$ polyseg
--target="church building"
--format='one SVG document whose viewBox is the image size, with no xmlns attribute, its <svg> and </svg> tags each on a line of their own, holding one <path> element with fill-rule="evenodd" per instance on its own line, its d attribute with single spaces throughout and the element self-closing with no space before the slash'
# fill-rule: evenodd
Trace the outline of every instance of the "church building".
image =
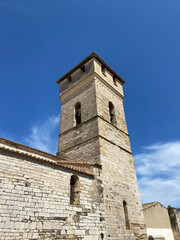
<svg viewBox="0 0 180 240">
<path fill-rule="evenodd" d="M 146 230 L 140 197 L 126 123 L 123 105 L 124 96 L 123 91 L 124 80 L 105 63 L 97 54 L 93 52 L 56 82 L 60 86 L 59 96 L 61 103 L 61 113 L 58 148 L 57 155 L 53 155 L 4 139 L 0 138 L 0 202 L 0 240 L 35 240 L 39 239 L 54 240 L 143 240 L 147 239 Z"/>
</svg>

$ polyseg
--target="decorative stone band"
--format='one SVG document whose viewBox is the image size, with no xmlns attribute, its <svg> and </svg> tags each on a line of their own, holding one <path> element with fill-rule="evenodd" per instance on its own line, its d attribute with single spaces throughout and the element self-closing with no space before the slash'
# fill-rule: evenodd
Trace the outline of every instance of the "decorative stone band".
<svg viewBox="0 0 180 240">
<path fill-rule="evenodd" d="M 78 124 L 77 126 L 73 126 L 73 127 L 59 134 L 59 137 L 68 133 L 69 131 L 70 133 L 73 129 L 77 129 L 79 128 L 85 123 L 91 122 L 93 120 L 99 118 L 105 121 L 106 122 L 110 125 L 113 125 L 108 121 L 104 118 L 105 117 L 99 115 L 95 115 L 95 116 L 87 120 L 82 123 Z M 120 129 L 115 126 L 112 126 L 119 131 L 120 132 L 121 132 L 127 136 L 128 136 L 130 135 L 126 132 Z"/>
<path fill-rule="evenodd" d="M 104 137 L 99 134 L 97 134 L 93 136 L 92 137 L 80 142 L 76 144 L 74 144 L 74 145 L 62 150 L 63 151 L 58 152 L 58 154 L 61 154 L 68 150 L 78 146 L 81 145 L 81 144 L 89 141 L 96 138 L 101 138 L 110 143 L 117 146 L 118 147 L 131 155 L 132 155 L 132 152 L 128 150 L 113 142 Z"/>
<path fill-rule="evenodd" d="M 97 79 L 104 83 L 106 87 L 107 87 L 112 90 L 111 91 L 122 99 L 124 99 L 124 97 L 121 93 L 116 90 L 97 73 L 95 72 L 90 73 L 88 76 L 83 77 L 79 83 L 77 84 L 73 84 L 67 89 L 61 93 L 61 91 L 59 95 L 60 99 L 64 99 L 63 98 L 68 96 L 70 95 L 78 89 L 76 88 L 80 88 L 84 85 L 90 80 L 93 78 L 95 80 Z"/>
</svg>

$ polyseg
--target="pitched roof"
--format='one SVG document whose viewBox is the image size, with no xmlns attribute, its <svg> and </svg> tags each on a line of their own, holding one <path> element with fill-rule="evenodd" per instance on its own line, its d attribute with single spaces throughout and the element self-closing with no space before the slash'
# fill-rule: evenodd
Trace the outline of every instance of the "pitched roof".
<svg viewBox="0 0 180 240">
<path fill-rule="evenodd" d="M 63 76 L 56 81 L 57 85 L 58 84 L 64 80 L 64 79 L 68 77 L 74 72 L 78 69 L 80 68 L 87 62 L 92 58 L 94 58 L 98 60 L 105 68 L 111 72 L 113 76 L 119 80 L 123 85 L 125 82 L 115 71 L 110 68 L 108 64 L 107 64 L 94 52 L 92 53 L 77 65 Z"/>
<path fill-rule="evenodd" d="M 89 175 L 94 176 L 94 166 L 98 165 L 97 164 L 89 163 L 81 161 L 76 162 L 70 161 L 66 159 L 35 149 L 18 143 L 2 138 L 0 138 L 0 149 L 11 152 L 15 153 L 36 159 L 36 160 L 51 164 L 57 165 L 63 168 L 71 169 L 71 170 L 83 173 Z"/>
<path fill-rule="evenodd" d="M 143 210 L 148 208 L 154 206 L 159 203 L 158 201 L 154 201 L 154 202 L 147 203 L 142 205 Z"/>
</svg>

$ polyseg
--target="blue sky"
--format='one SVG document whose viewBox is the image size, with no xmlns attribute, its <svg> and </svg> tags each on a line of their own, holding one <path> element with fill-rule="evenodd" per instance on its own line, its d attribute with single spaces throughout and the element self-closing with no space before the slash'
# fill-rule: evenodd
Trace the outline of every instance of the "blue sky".
<svg viewBox="0 0 180 240">
<path fill-rule="evenodd" d="M 34 0 L 29 1 L 19 0 L 0 0 L 0 65 L 1 69 L 0 74 L 1 85 L 0 92 L 1 113 L 0 124 L 0 135 L 5 138 L 25 144 L 49 152 L 56 153 L 59 124 L 60 103 L 58 99 L 58 86 L 55 82 L 60 77 L 88 55 L 94 51 L 122 77 L 127 82 L 124 86 L 125 98 L 124 103 L 126 116 L 139 184 L 142 202 L 159 201 L 166 206 L 170 205 L 180 207 L 180 190 L 179 186 L 180 160 L 180 97 L 179 91 L 180 87 L 180 0 L 115 0 L 111 1 L 103 0 L 93 0 L 89 1 L 79 0 L 60 1 Z"/>
</svg>

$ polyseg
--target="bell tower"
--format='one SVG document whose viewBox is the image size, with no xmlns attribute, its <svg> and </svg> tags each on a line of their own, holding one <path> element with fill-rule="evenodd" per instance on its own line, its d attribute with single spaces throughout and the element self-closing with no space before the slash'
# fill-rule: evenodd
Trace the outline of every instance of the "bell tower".
<svg viewBox="0 0 180 240">
<path fill-rule="evenodd" d="M 123 105 L 124 94 L 123 89 L 124 80 L 107 65 L 97 54 L 94 52 L 85 59 L 57 81 L 60 86 L 60 90 L 59 97 L 61 101 L 61 114 L 59 138 L 58 149 L 57 155 L 64 157 L 72 161 L 79 161 L 90 162 L 98 164 L 102 169 L 100 178 L 103 183 L 104 187 L 103 191 L 105 212 L 105 222 L 107 234 L 104 239 L 115 240 L 125 240 L 146 239 L 146 231 L 136 176 L 126 123 Z"/>
</svg>

